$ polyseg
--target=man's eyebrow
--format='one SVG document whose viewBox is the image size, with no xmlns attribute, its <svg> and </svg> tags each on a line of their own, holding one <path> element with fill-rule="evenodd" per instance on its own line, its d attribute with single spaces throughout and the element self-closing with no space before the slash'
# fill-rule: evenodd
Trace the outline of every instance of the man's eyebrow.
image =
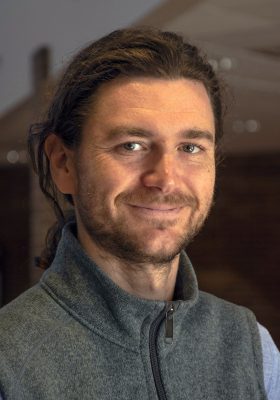
<svg viewBox="0 0 280 400">
<path fill-rule="evenodd" d="M 153 136 L 153 134 L 151 131 L 141 128 L 133 127 L 119 126 L 113 128 L 109 130 L 107 135 L 107 139 L 112 140 L 118 138 L 131 136 L 134 137 L 142 137 L 149 138 Z"/>
<path fill-rule="evenodd" d="M 117 138 L 128 137 L 137 137 L 150 138 L 156 136 L 152 131 L 141 128 L 136 127 L 118 126 L 110 129 L 107 135 L 107 140 L 113 140 Z M 210 132 L 206 130 L 194 129 L 187 129 L 179 132 L 178 136 L 187 139 L 207 139 L 210 143 L 214 143 L 214 135 Z"/>
<path fill-rule="evenodd" d="M 182 136 L 187 139 L 205 139 L 209 141 L 210 143 L 214 143 L 214 134 L 206 130 L 192 129 L 188 130 L 182 131 Z"/>
</svg>

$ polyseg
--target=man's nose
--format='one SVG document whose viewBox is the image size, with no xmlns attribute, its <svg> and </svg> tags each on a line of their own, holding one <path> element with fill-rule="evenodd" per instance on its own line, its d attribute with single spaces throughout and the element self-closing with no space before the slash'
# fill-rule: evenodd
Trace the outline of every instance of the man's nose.
<svg viewBox="0 0 280 400">
<path fill-rule="evenodd" d="M 176 162 L 176 155 L 167 153 L 161 154 L 151 155 L 151 159 L 150 159 L 145 171 L 142 176 L 142 183 L 145 187 L 156 188 L 160 190 L 164 193 L 168 193 L 173 191 L 176 187 L 178 182 L 178 176 L 177 172 L 178 166 Z"/>
</svg>

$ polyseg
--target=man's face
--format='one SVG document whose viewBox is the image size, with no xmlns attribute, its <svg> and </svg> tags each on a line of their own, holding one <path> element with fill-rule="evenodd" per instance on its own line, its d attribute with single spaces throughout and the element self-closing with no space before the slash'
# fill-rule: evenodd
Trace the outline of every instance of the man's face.
<svg viewBox="0 0 280 400">
<path fill-rule="evenodd" d="M 83 230 L 94 244 L 107 253 L 130 262 L 161 264 L 172 260 L 182 250 L 201 227 L 209 211 L 212 201 L 215 176 L 214 143 L 214 118 L 209 98 L 205 89 L 201 83 L 185 79 L 170 80 L 150 78 L 138 78 L 134 79 L 118 79 L 101 87 L 96 102 L 92 107 L 92 112 L 84 127 L 81 145 L 76 155 L 76 190 L 74 197 L 78 223 L 78 231 Z"/>
</svg>

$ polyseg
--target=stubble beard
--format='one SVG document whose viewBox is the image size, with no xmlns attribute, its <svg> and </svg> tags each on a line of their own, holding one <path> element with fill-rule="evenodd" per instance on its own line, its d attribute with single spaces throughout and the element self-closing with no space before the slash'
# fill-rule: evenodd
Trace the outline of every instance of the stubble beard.
<svg viewBox="0 0 280 400">
<path fill-rule="evenodd" d="M 190 243 L 200 230 L 208 216 L 212 205 L 212 197 L 208 202 L 203 211 L 199 211 L 200 207 L 199 201 L 196 197 L 186 196 L 180 194 L 168 196 L 160 199 L 159 204 L 185 205 L 190 208 L 190 213 L 181 234 L 178 234 L 177 239 L 172 248 L 166 250 L 164 246 L 155 252 L 147 251 L 145 244 L 145 239 L 148 240 L 148 236 L 144 237 L 137 231 L 137 227 L 132 227 L 122 214 L 113 220 L 110 216 L 109 210 L 106 210 L 101 201 L 93 194 L 93 190 L 85 194 L 80 194 L 77 198 L 77 210 L 82 224 L 88 235 L 100 250 L 101 249 L 110 255 L 126 263 L 131 263 L 140 265 L 145 263 L 160 266 L 168 264 Z M 156 204 L 159 199 L 141 192 L 135 193 L 122 193 L 116 200 L 116 204 L 139 201 L 142 202 L 144 197 L 146 204 Z M 151 219 L 146 221 L 148 227 L 162 231 L 179 222 L 175 220 L 165 220 Z"/>
</svg>

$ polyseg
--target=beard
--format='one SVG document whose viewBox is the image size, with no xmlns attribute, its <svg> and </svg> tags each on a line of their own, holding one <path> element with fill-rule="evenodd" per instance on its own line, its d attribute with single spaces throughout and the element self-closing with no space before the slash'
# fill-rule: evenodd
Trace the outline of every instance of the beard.
<svg viewBox="0 0 280 400">
<path fill-rule="evenodd" d="M 113 217 L 109 209 L 105 204 L 104 199 L 100 194 L 96 193 L 92 187 L 87 187 L 87 190 L 80 186 L 79 194 L 76 199 L 76 207 L 81 222 L 90 238 L 99 248 L 124 262 L 138 264 L 149 263 L 156 266 L 165 265 L 171 262 L 192 240 L 200 230 L 204 223 L 209 213 L 212 203 L 212 197 L 201 211 L 199 201 L 197 197 L 178 193 L 163 195 L 156 194 L 153 190 L 144 188 L 136 190 L 132 192 L 123 192 L 116 197 L 114 203 L 119 212 L 123 205 L 132 204 L 145 204 L 146 206 L 167 205 L 173 207 L 184 207 L 189 208 L 189 216 L 182 225 L 180 232 L 174 234 L 173 243 L 163 243 L 157 250 L 152 250 L 146 245 L 150 239 L 149 234 L 157 229 L 159 233 L 176 226 L 179 222 L 179 217 L 174 219 L 160 218 L 150 218 L 146 217 L 144 234 L 141 228 L 137 228 L 137 222 L 126 218 L 126 214 L 122 212 Z M 140 224 L 144 221 L 140 220 Z"/>
</svg>

